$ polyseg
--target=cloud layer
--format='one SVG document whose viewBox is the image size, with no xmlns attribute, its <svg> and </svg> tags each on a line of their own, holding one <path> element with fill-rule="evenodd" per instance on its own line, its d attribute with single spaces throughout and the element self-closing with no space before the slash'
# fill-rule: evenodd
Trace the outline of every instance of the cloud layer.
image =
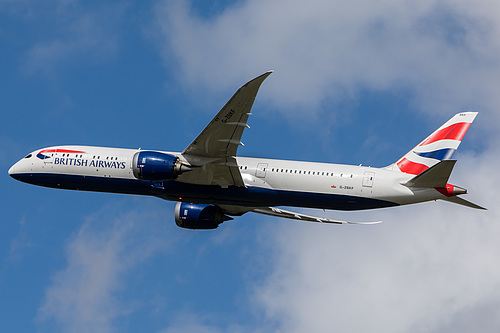
<svg viewBox="0 0 500 333">
<path fill-rule="evenodd" d="M 500 235 L 500 229 L 496 223 L 500 218 L 498 210 L 487 212 L 469 211 L 465 208 L 452 206 L 446 203 L 427 204 L 373 213 L 385 221 L 385 225 L 362 229 L 350 227 L 335 229 L 324 226 L 303 225 L 295 227 L 285 226 L 275 234 L 279 235 L 277 247 L 269 244 L 275 251 L 273 273 L 259 290 L 261 302 L 269 317 L 278 320 L 283 331 L 292 332 L 310 331 L 315 332 L 338 331 L 363 332 L 374 330 L 388 332 L 467 332 L 472 326 L 484 332 L 494 332 L 499 325 L 500 273 L 498 266 L 500 247 L 497 240 Z M 491 315 L 485 318 L 482 314 L 487 309 Z M 367 219 L 370 214 L 360 214 Z"/>
<path fill-rule="evenodd" d="M 171 246 L 172 241 L 162 230 L 163 219 L 157 210 L 152 210 L 145 215 L 136 211 L 127 211 L 120 207 L 107 207 L 86 220 L 76 235 L 69 241 L 66 253 L 67 263 L 65 267 L 54 275 L 52 283 L 46 290 L 45 300 L 39 310 L 39 321 L 43 324 L 54 322 L 66 332 L 112 332 L 118 327 L 116 320 L 136 311 L 143 299 L 139 298 L 129 302 L 125 296 L 132 283 L 130 279 L 134 272 L 139 272 L 141 263 Z"/>
<path fill-rule="evenodd" d="M 350 2 L 313 0 L 308 2 L 274 0 L 270 1 L 247 1 L 226 10 L 214 18 L 206 18 L 193 14 L 187 1 L 164 1 L 157 8 L 157 23 L 161 32 L 161 50 L 167 64 L 178 62 L 178 79 L 188 85 L 198 85 L 210 90 L 227 89 L 270 68 L 276 69 L 277 73 L 267 83 L 263 95 L 282 111 L 290 108 L 302 112 L 315 113 L 321 104 L 353 99 L 363 90 L 409 92 L 417 108 L 431 112 L 442 112 L 448 114 L 465 108 L 490 109 L 500 103 L 500 97 L 494 92 L 499 83 L 499 77 L 500 27 L 495 13 L 500 10 L 498 3 L 491 1 L 480 1 L 473 5 L 465 1 L 441 1 L 429 0 L 412 3 L 390 0 L 376 2 L 359 0 Z"/>
</svg>

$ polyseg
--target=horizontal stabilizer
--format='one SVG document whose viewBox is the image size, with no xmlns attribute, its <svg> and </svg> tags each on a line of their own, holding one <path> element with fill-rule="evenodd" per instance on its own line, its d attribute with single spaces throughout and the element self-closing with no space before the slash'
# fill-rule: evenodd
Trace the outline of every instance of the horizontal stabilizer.
<svg viewBox="0 0 500 333">
<path fill-rule="evenodd" d="M 410 187 L 435 188 L 442 188 L 446 187 L 449 178 L 456 162 L 456 160 L 443 160 L 416 176 L 411 179 L 403 185 Z"/>
<path fill-rule="evenodd" d="M 258 208 L 250 210 L 256 213 L 278 217 L 313 222 L 327 223 L 342 224 L 377 224 L 383 221 L 367 222 L 355 222 L 336 220 L 320 217 L 316 217 L 299 213 L 288 211 L 281 209 L 273 207 L 266 207 L 264 208 Z"/>
<path fill-rule="evenodd" d="M 441 200 L 443 200 L 458 204 L 473 208 L 477 209 L 486 210 L 488 210 L 486 208 L 482 207 L 464 199 L 460 197 L 456 196 L 451 196 L 453 197 L 448 197 Z"/>
</svg>

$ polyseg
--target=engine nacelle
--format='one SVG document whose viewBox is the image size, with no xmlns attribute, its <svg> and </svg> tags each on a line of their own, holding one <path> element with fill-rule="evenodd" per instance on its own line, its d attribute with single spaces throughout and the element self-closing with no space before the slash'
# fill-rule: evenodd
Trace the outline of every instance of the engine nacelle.
<svg viewBox="0 0 500 333">
<path fill-rule="evenodd" d="M 190 229 L 214 229 L 218 227 L 218 225 L 227 220 L 232 220 L 232 218 L 225 215 L 224 214 L 221 208 L 215 205 L 203 204 L 195 204 L 182 202 L 178 202 L 175 207 L 175 222 L 180 227 Z"/>
<path fill-rule="evenodd" d="M 139 151 L 134 155 L 132 168 L 134 176 L 139 179 L 145 180 L 156 181 L 168 180 L 177 178 L 178 175 L 184 171 L 190 170 L 189 168 L 182 165 L 179 158 L 173 155 L 154 151 Z"/>
</svg>

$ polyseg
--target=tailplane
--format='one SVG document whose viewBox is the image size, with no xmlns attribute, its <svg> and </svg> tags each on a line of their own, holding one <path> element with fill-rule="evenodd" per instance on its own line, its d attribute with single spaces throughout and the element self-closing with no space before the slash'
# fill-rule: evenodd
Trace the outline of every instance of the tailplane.
<svg viewBox="0 0 500 333">
<path fill-rule="evenodd" d="M 458 195 L 466 194 L 467 190 L 463 188 L 449 184 L 448 181 L 456 161 L 457 160 L 443 160 L 414 177 L 402 185 L 412 188 L 433 188 L 444 196 L 439 199 L 477 209 L 487 210 L 480 206 L 459 197 Z"/>
<path fill-rule="evenodd" d="M 412 187 L 435 188 L 442 188 L 446 187 L 448 181 L 454 166 L 457 160 L 444 160 L 439 162 L 430 168 L 426 170 L 414 177 L 404 184 L 405 186 Z"/>
<path fill-rule="evenodd" d="M 472 208 L 476 209 L 487 210 L 487 209 L 457 196 L 451 196 L 453 197 L 448 197 L 441 200 L 443 200 L 458 204 Z"/>
<path fill-rule="evenodd" d="M 457 114 L 430 135 L 419 144 L 402 157 L 393 165 L 393 169 L 409 174 L 418 175 L 444 160 L 449 160 L 457 149 L 461 142 L 465 134 L 477 115 L 477 112 L 463 112 Z"/>
</svg>

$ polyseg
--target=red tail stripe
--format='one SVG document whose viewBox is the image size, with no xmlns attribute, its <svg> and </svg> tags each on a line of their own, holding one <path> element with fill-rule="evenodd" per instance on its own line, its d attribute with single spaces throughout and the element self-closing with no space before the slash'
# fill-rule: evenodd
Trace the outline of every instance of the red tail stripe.
<svg viewBox="0 0 500 333">
<path fill-rule="evenodd" d="M 420 144 L 420 146 L 426 145 L 437 141 L 446 139 L 457 140 L 461 141 L 466 133 L 471 124 L 472 123 L 463 122 L 462 123 L 458 123 L 451 125 L 436 132 L 429 137 Z"/>
<path fill-rule="evenodd" d="M 410 174 L 417 175 L 424 171 L 428 169 L 429 167 L 423 164 L 413 162 L 405 158 L 401 159 L 397 164 L 400 170 L 405 173 Z"/>
</svg>

